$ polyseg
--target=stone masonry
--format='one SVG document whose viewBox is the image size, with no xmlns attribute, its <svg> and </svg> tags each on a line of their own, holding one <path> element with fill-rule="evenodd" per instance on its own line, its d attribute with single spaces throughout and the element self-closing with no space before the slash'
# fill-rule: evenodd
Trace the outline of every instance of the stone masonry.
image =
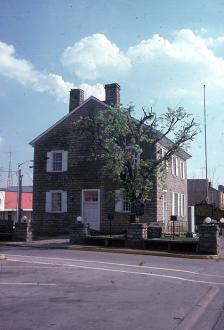
<svg viewBox="0 0 224 330">
<path fill-rule="evenodd" d="M 90 98 L 88 102 L 84 101 L 83 93 L 73 92 L 70 104 L 70 112 L 58 123 L 41 135 L 31 143 L 34 147 L 34 168 L 33 191 L 33 230 L 35 236 L 47 235 L 68 234 L 70 227 L 78 216 L 82 215 L 82 189 L 99 189 L 100 193 L 100 231 L 103 233 L 109 233 L 109 226 L 108 213 L 114 212 L 114 217 L 112 225 L 112 233 L 121 233 L 127 230 L 130 214 L 126 213 L 115 212 L 115 208 L 108 208 L 106 200 L 109 192 L 122 188 L 115 183 L 108 173 L 103 170 L 103 164 L 98 161 L 88 161 L 87 157 L 89 154 L 89 140 L 80 137 L 75 131 L 73 123 L 81 116 L 85 117 L 95 111 L 107 112 L 108 104 L 114 104 L 119 105 L 120 95 L 120 90 L 119 85 L 115 84 L 106 85 L 106 99 L 104 103 L 94 98 Z M 162 221 L 162 207 L 161 190 L 158 185 L 157 178 L 154 176 L 150 201 L 145 206 L 145 212 L 144 216 L 140 217 L 140 222 L 149 224 L 151 222 Z M 67 212 L 63 213 L 49 213 L 45 212 L 46 192 L 53 190 L 61 190 L 67 192 Z M 66 172 L 46 172 L 47 157 L 47 153 L 53 150 L 64 150 L 68 152 L 68 167 Z M 171 213 L 172 203 L 171 197 L 172 191 L 176 191 L 184 193 L 186 190 L 186 180 L 171 176 L 169 168 L 168 176 L 166 180 L 168 188 L 168 218 Z M 79 106 L 76 110 L 72 110 L 76 95 Z M 149 157 L 149 148 L 147 145 L 144 157 Z M 167 141 L 163 143 L 168 147 L 171 141 Z"/>
</svg>

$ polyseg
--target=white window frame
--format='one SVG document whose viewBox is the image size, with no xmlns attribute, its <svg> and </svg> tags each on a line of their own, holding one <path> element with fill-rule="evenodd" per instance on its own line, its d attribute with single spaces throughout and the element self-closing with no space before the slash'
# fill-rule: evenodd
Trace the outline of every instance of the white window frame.
<svg viewBox="0 0 224 330">
<path fill-rule="evenodd" d="M 159 158 L 163 158 L 167 152 L 168 151 L 164 148 L 162 146 L 160 150 L 161 152 L 161 157 Z M 168 172 L 169 164 L 168 166 L 168 162 L 169 161 L 165 160 L 162 162 L 165 164 L 165 168 L 166 172 Z"/>
<path fill-rule="evenodd" d="M 181 179 L 183 179 L 184 181 L 185 177 L 185 162 L 184 161 L 180 161 L 180 175 Z"/>
<path fill-rule="evenodd" d="M 178 177 L 179 173 L 178 168 L 179 163 L 178 158 L 173 156 L 172 159 L 172 167 L 171 165 L 172 170 L 172 174 L 177 177 Z"/>
<path fill-rule="evenodd" d="M 167 190 L 163 190 L 162 198 L 163 208 L 162 206 L 163 212 L 163 217 L 162 217 L 164 225 L 168 220 L 168 194 Z M 164 194 L 166 195 L 166 199 L 163 197 L 165 197 Z M 166 206 L 164 209 L 164 205 Z M 165 216 L 166 213 L 166 218 Z"/>
<path fill-rule="evenodd" d="M 130 213 L 131 209 L 131 205 L 127 209 L 126 207 L 128 203 L 127 199 L 125 198 L 124 197 L 125 190 L 122 188 L 115 190 L 115 212 L 120 213 Z"/>
<path fill-rule="evenodd" d="M 180 194 L 176 192 L 173 192 L 172 195 L 172 215 L 174 215 L 179 216 L 180 214 L 180 198 L 179 196 Z M 177 206 L 176 204 L 177 201 Z"/>
<path fill-rule="evenodd" d="M 47 152 L 47 164 L 46 171 L 49 172 L 55 173 L 59 173 L 67 171 L 68 167 L 68 151 L 64 150 L 53 150 L 49 152 Z M 60 170 L 54 170 L 53 168 L 54 154 L 58 154 L 61 153 L 62 157 L 62 165 Z"/>
<path fill-rule="evenodd" d="M 184 194 L 180 194 L 181 198 L 180 196 L 181 200 L 181 209 L 180 213 L 181 217 L 185 217 L 186 212 L 185 211 L 185 195 Z"/>
<path fill-rule="evenodd" d="M 46 192 L 45 210 L 46 213 L 66 213 L 67 211 L 67 191 L 59 190 L 53 190 Z M 53 194 L 57 194 L 55 193 L 59 194 L 60 192 L 61 196 L 61 210 L 53 210 L 52 207 L 52 198 Z"/>
</svg>

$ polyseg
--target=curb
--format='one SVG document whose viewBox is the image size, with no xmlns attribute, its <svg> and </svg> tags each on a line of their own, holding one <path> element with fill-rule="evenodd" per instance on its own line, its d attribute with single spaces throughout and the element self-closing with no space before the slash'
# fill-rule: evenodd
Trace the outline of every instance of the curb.
<svg viewBox="0 0 224 330">
<path fill-rule="evenodd" d="M 83 251 L 94 252 L 99 252 L 116 253 L 125 254 L 140 255 L 155 256 L 168 257 L 181 258 L 190 259 L 219 260 L 221 256 L 217 255 L 191 255 L 175 253 L 157 251 L 153 251 L 134 249 L 119 249 L 107 248 L 92 246 L 71 245 L 73 246 L 68 247 L 69 250 Z"/>
<path fill-rule="evenodd" d="M 6 259 L 5 255 L 0 255 L 0 261 L 6 260 Z"/>
</svg>

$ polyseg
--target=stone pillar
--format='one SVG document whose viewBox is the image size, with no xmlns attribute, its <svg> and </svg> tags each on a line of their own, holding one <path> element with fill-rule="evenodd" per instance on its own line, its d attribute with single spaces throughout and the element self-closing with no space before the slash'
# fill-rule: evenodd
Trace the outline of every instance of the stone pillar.
<svg viewBox="0 0 224 330">
<path fill-rule="evenodd" d="M 89 227 L 87 224 L 81 223 L 76 223 L 74 222 L 71 227 L 70 230 L 70 244 L 81 244 L 85 243 L 85 239 L 89 234 Z"/>
<path fill-rule="evenodd" d="M 219 253 L 219 230 L 217 225 L 213 224 L 203 224 L 199 226 L 199 243 L 198 247 L 199 253 L 204 254 L 211 254 L 215 255 Z"/>
<path fill-rule="evenodd" d="M 127 232 L 127 237 L 126 246 L 132 248 L 143 248 L 144 246 L 144 239 L 147 239 L 147 233 L 148 225 L 145 223 L 132 223 L 128 225 Z"/>
<path fill-rule="evenodd" d="M 148 228 L 148 239 L 159 238 L 161 237 L 162 233 L 162 227 L 157 224 L 150 224 Z"/>
<path fill-rule="evenodd" d="M 29 219 L 27 222 L 17 223 L 15 225 L 15 229 L 13 233 L 13 240 L 18 241 L 26 241 L 24 242 L 32 241 L 32 235 L 31 222 Z"/>
</svg>

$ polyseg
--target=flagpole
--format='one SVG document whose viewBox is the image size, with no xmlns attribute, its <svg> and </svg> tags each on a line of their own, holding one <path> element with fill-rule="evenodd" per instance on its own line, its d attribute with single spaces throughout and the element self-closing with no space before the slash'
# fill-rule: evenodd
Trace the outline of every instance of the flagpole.
<svg viewBox="0 0 224 330">
<path fill-rule="evenodd" d="M 205 91 L 205 87 L 207 86 L 203 85 L 204 93 L 204 138 L 205 154 L 205 166 L 206 182 L 206 200 L 207 204 L 209 202 L 208 199 L 208 167 L 207 162 L 208 164 L 207 159 L 207 131 L 206 114 L 206 104 Z"/>
</svg>

